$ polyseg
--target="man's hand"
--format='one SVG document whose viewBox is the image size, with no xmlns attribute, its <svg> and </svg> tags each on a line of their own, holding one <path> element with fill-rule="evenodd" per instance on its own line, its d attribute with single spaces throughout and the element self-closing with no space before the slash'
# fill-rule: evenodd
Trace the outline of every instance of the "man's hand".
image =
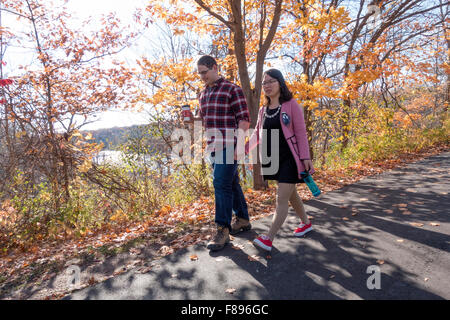
<svg viewBox="0 0 450 320">
<path fill-rule="evenodd" d="M 202 118 L 200 117 L 196 117 L 192 115 L 192 112 L 190 118 L 190 120 L 189 121 L 185 121 L 183 116 L 183 123 L 186 124 L 192 124 L 196 121 L 202 121 Z"/>
<path fill-rule="evenodd" d="M 194 121 L 194 117 L 191 111 L 189 110 L 183 110 L 181 114 L 182 118 L 183 118 L 183 122 L 186 124 L 187 123 L 193 123 Z M 190 118 L 188 119 L 190 120 L 185 120 L 186 117 Z"/>
<path fill-rule="evenodd" d="M 237 140 L 237 146 L 235 150 L 234 160 L 240 160 L 244 155 L 245 157 L 245 137 L 247 136 L 250 123 L 247 121 L 241 120 L 239 123 L 238 133 Z"/>
</svg>

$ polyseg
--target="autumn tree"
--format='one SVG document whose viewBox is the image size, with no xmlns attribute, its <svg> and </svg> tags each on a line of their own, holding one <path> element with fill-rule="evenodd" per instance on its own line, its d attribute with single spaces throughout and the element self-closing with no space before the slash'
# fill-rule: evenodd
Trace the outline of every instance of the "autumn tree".
<svg viewBox="0 0 450 320">
<path fill-rule="evenodd" d="M 342 128 L 342 148 L 346 148 L 349 142 L 351 128 L 350 122 L 352 103 L 358 97 L 359 89 L 366 84 L 382 77 L 391 77 L 394 69 L 398 69 L 407 61 L 413 64 L 413 59 L 404 54 L 418 41 L 423 42 L 431 38 L 436 31 L 436 26 L 442 23 L 435 16 L 431 17 L 432 12 L 440 8 L 441 4 L 437 2 L 411 0 L 397 1 L 385 1 L 381 0 L 366 3 L 362 0 L 356 8 L 357 12 L 356 16 L 348 26 L 348 32 L 345 39 L 346 47 L 345 59 L 341 70 L 343 79 L 342 92 L 343 107 Z M 398 56 L 394 61 L 393 56 Z"/>
<path fill-rule="evenodd" d="M 49 221 L 70 198 L 70 186 L 77 175 L 86 173 L 92 168 L 91 157 L 102 147 L 92 141 L 92 135 L 83 135 L 80 130 L 90 119 L 92 114 L 118 106 L 125 108 L 129 106 L 133 90 L 132 74 L 122 63 L 114 60 L 112 56 L 127 46 L 133 35 L 120 27 L 120 21 L 111 14 L 103 17 L 97 30 L 90 33 L 83 28 L 93 21 L 85 21 L 78 30 L 70 26 L 69 22 L 71 17 L 64 4 L 53 5 L 40 1 L 30 0 L 20 1 L 2 0 L 1 14 L 15 16 L 23 28 L 22 32 L 16 32 L 7 25 L 0 30 L 4 42 L 26 48 L 34 59 L 30 65 L 19 65 L 18 70 L 9 70 L 14 83 L 3 91 L 4 103 L 2 113 L 2 124 L 5 135 L 4 141 L 9 148 L 16 148 L 15 169 L 24 173 L 31 186 L 43 182 L 50 185 L 54 205 L 53 211 L 43 218 L 43 222 Z M 7 182 L 12 183 L 14 176 L 10 176 Z"/>
<path fill-rule="evenodd" d="M 215 45 L 228 48 L 231 55 L 219 60 L 227 74 L 231 75 L 233 70 L 237 71 L 239 82 L 244 92 L 249 108 L 251 119 L 251 126 L 255 127 L 260 103 L 264 62 L 273 42 L 280 20 L 282 9 L 282 0 L 268 1 L 243 1 L 239 0 L 221 1 L 208 1 L 196 0 L 192 1 L 172 1 L 166 5 L 159 3 L 153 2 L 146 8 L 152 18 L 159 18 L 171 25 L 180 32 L 188 29 L 201 34 L 215 34 Z M 258 189 L 264 186 L 258 164 L 254 168 L 254 186 Z M 188 9 L 188 4 L 195 5 L 194 9 Z M 255 70 L 252 76 L 250 70 Z"/>
<path fill-rule="evenodd" d="M 323 150 L 322 157 L 331 139 L 338 138 L 341 142 L 341 151 L 347 147 L 352 135 L 359 131 L 354 127 L 364 125 L 368 105 L 364 101 L 366 94 L 376 89 L 378 96 L 388 96 L 391 104 L 395 104 L 395 108 L 403 108 L 391 98 L 392 93 L 388 88 L 400 88 L 412 83 L 436 83 L 429 64 L 420 59 L 430 53 L 430 45 L 438 44 L 436 37 L 436 27 L 446 19 L 437 15 L 442 8 L 442 2 L 410 1 L 356 1 L 291 1 L 286 9 L 287 15 L 292 21 L 290 25 L 292 40 L 283 50 L 283 56 L 293 62 L 289 66 L 291 85 L 298 96 L 305 104 L 305 118 L 310 139 L 310 146 Z M 334 123 L 340 128 L 338 134 L 332 130 Z M 294 33 L 296 27 L 300 32 Z"/>
</svg>

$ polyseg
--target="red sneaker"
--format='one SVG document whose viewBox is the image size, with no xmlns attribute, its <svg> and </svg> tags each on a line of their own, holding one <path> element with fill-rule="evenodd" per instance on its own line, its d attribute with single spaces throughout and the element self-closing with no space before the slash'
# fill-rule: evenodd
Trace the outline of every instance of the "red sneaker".
<svg viewBox="0 0 450 320">
<path fill-rule="evenodd" d="M 311 223 L 311 222 L 307 225 L 306 225 L 303 223 L 300 224 L 298 228 L 294 231 L 294 235 L 298 237 L 300 237 L 307 233 L 308 232 L 312 230 L 313 230 Z"/>
<path fill-rule="evenodd" d="M 253 244 L 265 250 L 270 251 L 271 251 L 272 247 L 272 242 L 269 237 L 265 235 L 262 235 L 253 240 Z"/>
</svg>

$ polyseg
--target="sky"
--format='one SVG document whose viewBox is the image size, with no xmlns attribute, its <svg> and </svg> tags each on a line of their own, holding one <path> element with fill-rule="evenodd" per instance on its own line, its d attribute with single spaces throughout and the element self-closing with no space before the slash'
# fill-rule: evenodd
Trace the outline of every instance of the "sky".
<svg viewBox="0 0 450 320">
<path fill-rule="evenodd" d="M 137 7 L 143 8 L 149 0 L 130 0 L 126 1 L 120 0 L 70 0 L 67 5 L 68 10 L 74 19 L 73 24 L 91 17 L 93 21 L 102 16 L 114 11 L 123 25 L 133 24 L 132 17 Z M 93 130 L 102 128 L 130 126 L 134 124 L 143 124 L 148 122 L 145 111 L 140 113 L 127 111 L 112 110 L 105 112 L 99 113 L 89 120 L 95 120 L 95 122 L 84 125 L 83 130 Z M 27 50 L 9 45 L 3 59 L 7 63 L 4 67 L 4 72 L 5 76 L 13 76 L 20 72 L 17 67 L 19 65 L 30 65 L 35 58 L 35 53 L 31 50 Z M 120 53 L 122 59 L 131 65 L 142 54 L 146 53 L 142 50 L 146 46 L 138 43 L 134 47 L 127 49 Z M 10 27 L 14 33 L 24 30 L 24 25 L 20 23 L 11 14 L 2 14 L 2 25 Z M 95 21 L 89 25 L 89 28 L 96 29 Z M 61 3 L 61 0 L 53 0 L 54 3 Z M 52 2 L 51 0 L 43 0 L 45 1 Z M 80 118 L 81 121 L 85 118 Z"/>
<path fill-rule="evenodd" d="M 90 16 L 94 17 L 109 13 L 114 11 L 124 25 L 132 22 L 132 16 L 137 7 L 143 8 L 148 1 L 149 0 L 130 0 L 126 1 L 120 0 L 72 0 L 68 2 L 68 7 L 74 15 L 82 19 L 88 18 Z M 130 126 L 136 124 L 144 124 L 149 122 L 144 111 L 139 113 L 127 111 L 112 110 L 96 114 L 95 117 L 96 121 L 83 127 L 84 130 L 92 130 L 104 128 Z M 136 48 L 132 48 L 121 53 L 129 63 L 139 56 L 136 49 Z"/>
</svg>

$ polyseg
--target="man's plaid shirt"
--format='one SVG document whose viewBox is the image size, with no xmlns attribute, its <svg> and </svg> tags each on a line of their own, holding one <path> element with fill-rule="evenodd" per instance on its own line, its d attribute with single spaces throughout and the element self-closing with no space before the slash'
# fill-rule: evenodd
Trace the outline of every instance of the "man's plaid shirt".
<svg viewBox="0 0 450 320">
<path fill-rule="evenodd" d="M 250 122 L 249 112 L 243 91 L 239 86 L 221 78 L 211 87 L 207 86 L 201 93 L 199 98 L 200 106 L 200 114 L 208 139 L 208 149 L 212 151 L 221 146 L 225 148 L 228 145 L 234 145 L 236 142 L 235 131 L 238 127 L 239 121 L 244 120 Z M 213 134 L 216 128 L 222 133 L 222 137 L 217 137 Z"/>
</svg>

